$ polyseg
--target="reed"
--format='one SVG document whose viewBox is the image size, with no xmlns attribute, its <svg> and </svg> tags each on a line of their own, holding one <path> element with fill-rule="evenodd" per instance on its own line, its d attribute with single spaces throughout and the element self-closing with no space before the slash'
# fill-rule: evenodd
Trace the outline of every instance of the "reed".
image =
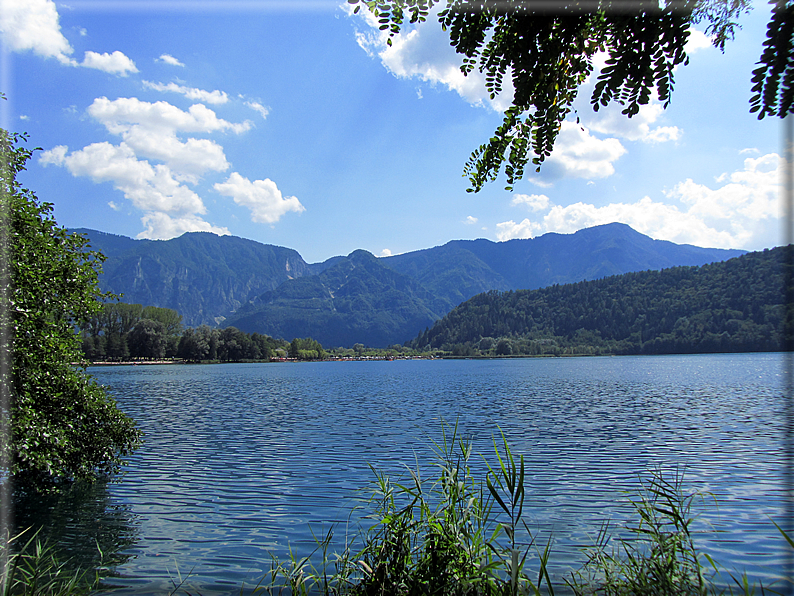
<svg viewBox="0 0 794 596">
<path fill-rule="evenodd" d="M 98 572 L 76 569 L 70 565 L 70 561 L 61 559 L 56 553 L 54 545 L 40 539 L 38 530 L 26 537 L 30 530 L 25 530 L 14 536 L 7 534 L 0 545 L 0 595 L 5 596 L 82 596 L 90 593 L 101 585 Z"/>
</svg>

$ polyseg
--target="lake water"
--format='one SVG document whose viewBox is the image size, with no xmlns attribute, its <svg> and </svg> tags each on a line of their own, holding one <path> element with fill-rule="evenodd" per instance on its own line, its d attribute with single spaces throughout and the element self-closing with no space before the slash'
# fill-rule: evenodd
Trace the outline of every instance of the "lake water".
<svg viewBox="0 0 794 596">
<path fill-rule="evenodd" d="M 361 520 L 362 492 L 373 478 L 368 463 L 395 476 L 405 473 L 405 465 L 427 467 L 433 462 L 428 437 L 440 438 L 442 420 L 459 424 L 460 432 L 473 441 L 475 453 L 493 454 L 493 437 L 503 430 L 515 453 L 526 457 L 527 523 L 540 546 L 552 539 L 552 572 L 558 577 L 585 560 L 580 549 L 593 543 L 603 520 L 618 528 L 631 518 L 626 495 L 651 468 L 685 468 L 685 486 L 712 493 L 717 501 L 704 502 L 696 543 L 723 565 L 769 583 L 784 572 L 789 552 L 770 520 L 785 525 L 783 354 L 712 355 L 497 360 L 291 363 L 182 366 L 95 367 L 90 370 L 146 432 L 144 446 L 131 458 L 122 482 L 83 487 L 35 507 L 20 504 L 17 523 L 44 522 L 74 552 L 90 561 L 96 542 L 119 563 L 108 583 L 120 587 L 118 594 L 167 594 L 180 573 L 195 594 L 239 594 L 241 584 L 254 585 L 269 567 L 272 554 L 285 559 L 289 546 L 300 556 L 313 547 L 312 531 L 320 534 L 336 522 L 338 537 Z"/>
</svg>

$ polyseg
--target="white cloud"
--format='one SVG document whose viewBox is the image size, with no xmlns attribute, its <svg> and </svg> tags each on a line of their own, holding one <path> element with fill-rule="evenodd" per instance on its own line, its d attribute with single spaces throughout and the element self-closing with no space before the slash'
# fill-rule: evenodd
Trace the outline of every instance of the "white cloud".
<svg viewBox="0 0 794 596">
<path fill-rule="evenodd" d="M 228 130 L 239 134 L 250 129 L 253 124 L 249 121 L 233 123 L 218 118 L 214 111 L 201 104 L 194 104 L 186 112 L 164 101 L 152 103 L 142 101 L 136 98 L 120 98 L 112 101 L 104 97 L 96 98 L 88 109 L 88 113 L 104 125 L 112 134 L 122 134 L 133 126 L 139 126 L 148 130 L 158 131 L 198 133 L 207 133 Z"/>
<path fill-rule="evenodd" d="M 111 53 L 104 53 L 100 54 L 92 51 L 87 51 L 81 66 L 99 70 L 112 74 L 116 74 L 120 76 L 126 76 L 130 73 L 134 73 L 138 72 L 134 62 L 120 51 L 115 51 Z"/>
<path fill-rule="evenodd" d="M 723 187 L 712 189 L 688 179 L 676 185 L 672 190 L 665 193 L 667 197 L 676 198 L 689 207 L 688 212 L 706 221 L 743 219 L 748 220 L 758 220 L 770 218 L 781 218 L 783 214 L 783 206 L 779 198 L 782 190 L 783 170 L 784 161 L 776 154 L 769 154 L 756 158 L 745 158 L 743 170 L 722 175 L 715 180 L 719 183 L 728 182 Z"/>
<path fill-rule="evenodd" d="M 159 61 L 170 65 L 182 67 L 186 66 L 176 58 L 168 54 L 163 54 L 158 58 L 154 61 Z"/>
<path fill-rule="evenodd" d="M 54 57 L 62 64 L 70 66 L 81 66 L 123 76 L 138 72 L 132 60 L 118 50 L 110 53 L 85 52 L 83 62 L 79 63 L 69 56 L 75 51 L 61 31 L 57 6 L 52 0 L 0 0 L 0 29 L 3 44 L 12 51 L 18 52 L 31 51 L 40 56 L 47 58 Z M 78 35 L 86 36 L 85 29 L 78 29 Z"/>
<path fill-rule="evenodd" d="M 662 115 L 664 111 L 663 106 L 656 101 L 639 107 L 639 112 L 630 119 L 621 113 L 622 106 L 614 104 L 601 108 L 598 113 L 589 115 L 587 123 L 590 129 L 599 133 L 614 135 L 633 141 L 641 141 L 649 143 L 655 143 L 678 140 L 683 132 L 678 127 L 670 126 L 651 128 L 651 124 L 655 123 Z"/>
<path fill-rule="evenodd" d="M 512 220 L 496 224 L 497 231 L 496 234 L 498 240 L 503 241 L 516 238 L 520 238 L 524 239 L 533 237 L 543 230 L 542 226 L 538 223 L 532 222 L 528 219 L 524 219 L 523 221 L 517 224 Z"/>
<path fill-rule="evenodd" d="M 19 119 L 25 121 L 27 121 L 31 118 L 27 115 L 23 115 L 25 114 L 19 116 Z"/>
<path fill-rule="evenodd" d="M 244 105 L 256 111 L 261 115 L 263 119 L 266 119 L 269 114 L 269 110 L 270 109 L 258 102 L 251 101 L 247 101 Z"/>
<path fill-rule="evenodd" d="M 380 254 L 380 257 L 387 257 L 392 256 L 392 251 L 389 249 L 383 249 Z"/>
<path fill-rule="evenodd" d="M 117 204 L 113 201 L 110 201 L 107 203 L 109 207 L 115 211 L 121 211 L 122 207 L 122 206 Z"/>
<path fill-rule="evenodd" d="M 691 54 L 699 50 L 711 47 L 713 47 L 712 39 L 703 32 L 693 28 L 691 28 L 689 37 L 685 46 L 685 50 L 687 54 Z"/>
<path fill-rule="evenodd" d="M 199 176 L 208 171 L 226 171 L 230 166 L 226 158 L 222 147 L 212 140 L 189 138 L 184 142 L 180 141 L 174 134 L 163 134 L 158 131 L 152 131 L 137 126 L 131 128 L 122 135 L 126 144 L 132 148 L 137 155 L 165 162 L 176 174 L 185 180 L 195 182 Z"/>
<path fill-rule="evenodd" d="M 167 166 L 158 164 L 154 166 L 144 160 L 138 160 L 133 150 L 125 143 L 115 146 L 106 142 L 92 144 L 67 156 L 68 147 L 58 146 L 41 154 L 39 162 L 43 165 L 57 165 L 66 167 L 73 176 L 87 176 L 96 182 L 110 182 L 130 200 L 135 207 L 143 211 L 155 211 L 179 214 L 205 213 L 206 209 L 200 197 L 178 180 Z"/>
<path fill-rule="evenodd" d="M 138 238 L 145 239 L 168 239 L 180 236 L 185 233 L 199 231 L 210 232 L 220 235 L 229 235 L 230 233 L 226 227 L 216 227 L 198 217 L 191 215 L 179 217 L 172 217 L 164 213 L 155 212 L 145 214 L 141 219 L 146 229 L 137 235 Z"/>
<path fill-rule="evenodd" d="M 156 83 L 148 81 L 143 81 L 143 85 L 148 88 L 163 92 L 173 92 L 182 94 L 189 99 L 206 103 L 218 105 L 227 103 L 229 100 L 228 96 L 225 92 L 217 90 L 209 91 L 178 85 L 172 82 L 168 84 Z"/>
<path fill-rule="evenodd" d="M 100 96 L 86 111 L 112 134 L 121 136 L 122 140 L 117 146 L 107 142 L 92 144 L 70 154 L 66 146 L 58 146 L 40 154 L 40 164 L 64 166 L 74 176 L 86 176 L 99 183 L 110 182 L 138 209 L 144 213 L 142 221 L 146 229 L 138 236 L 144 238 L 170 238 L 188 231 L 207 231 L 228 235 L 228 229 L 214 226 L 200 217 L 207 212 L 201 197 L 187 185 L 197 183 L 199 176 L 208 171 L 225 171 L 230 167 L 222 147 L 213 140 L 194 138 L 180 139 L 178 135 L 221 132 L 243 133 L 253 125 L 249 122 L 233 123 L 219 118 L 212 110 L 201 104 L 196 104 L 184 111 L 164 101 L 149 103 L 133 98 L 122 98 L 112 101 Z M 267 180 L 250 182 L 235 173 L 223 184 L 215 184 L 216 190 L 234 197 L 235 201 L 251 209 L 254 221 L 276 222 L 286 211 L 303 211 L 303 207 L 295 197 L 283 197 L 274 182 Z M 108 205 L 115 210 L 121 208 L 111 200 Z M 159 161 L 165 163 L 150 163 L 147 159 Z"/>
<path fill-rule="evenodd" d="M 252 216 L 252 221 L 256 222 L 273 224 L 289 211 L 302 212 L 306 210 L 296 197 L 283 197 L 281 192 L 273 181 L 269 179 L 251 181 L 234 171 L 224 183 L 216 183 L 213 188 L 221 194 L 232 198 L 238 204 L 250 209 Z"/>
<path fill-rule="evenodd" d="M 4 45 L 9 49 L 16 52 L 31 51 L 45 58 L 53 57 L 63 64 L 76 65 L 75 61 L 69 57 L 73 49 L 60 30 L 59 17 L 55 3 L 51 0 L 0 0 L 0 30 Z"/>
<path fill-rule="evenodd" d="M 550 201 L 546 195 L 539 195 L 535 194 L 531 195 L 520 194 L 516 194 L 510 203 L 513 205 L 525 205 L 533 211 L 541 211 L 547 209 Z"/>
<path fill-rule="evenodd" d="M 463 223 L 468 225 L 472 225 L 477 223 L 478 222 L 478 218 L 471 216 L 467 216 Z"/>
<path fill-rule="evenodd" d="M 398 78 L 417 78 L 433 85 L 441 84 L 458 93 L 464 100 L 474 105 L 486 105 L 498 111 L 505 111 L 512 101 L 514 90 L 509 71 L 504 78 L 502 93 L 493 100 L 489 98 L 485 85 L 485 77 L 476 69 L 465 77 L 460 69 L 461 56 L 450 46 L 448 33 L 441 30 L 435 18 L 437 11 L 430 14 L 425 22 L 412 27 L 404 27 L 399 34 L 391 38 L 392 46 L 387 45 L 388 32 L 380 31 L 377 19 L 366 8 L 359 12 L 366 30 L 356 34 L 357 43 L 372 57 L 377 56 L 385 67 Z"/>
<path fill-rule="evenodd" d="M 589 130 L 569 121 L 564 121 L 556 141 L 554 149 L 550 157 L 546 159 L 542 167 L 539 181 L 532 177 L 528 179 L 542 186 L 547 185 L 548 181 L 565 177 L 575 177 L 588 179 L 609 177 L 615 172 L 613 163 L 627 151 L 617 138 L 600 139 L 591 135 Z"/>
<path fill-rule="evenodd" d="M 497 239 L 502 240 L 513 238 L 529 238 L 545 232 L 571 233 L 583 228 L 614 222 L 622 222 L 642 233 L 654 238 L 703 246 L 727 248 L 751 248 L 765 246 L 775 243 L 783 213 L 780 199 L 783 162 L 777 154 L 770 154 L 755 158 L 746 158 L 742 170 L 720 176 L 716 181 L 722 186 L 711 188 L 688 179 L 664 193 L 668 198 L 678 200 L 680 205 L 655 201 L 647 196 L 633 203 L 613 203 L 601 206 L 579 202 L 564 206 L 547 203 L 548 212 L 534 222 L 526 219 L 517 225 L 513 220 L 497 224 Z"/>
<path fill-rule="evenodd" d="M 88 109 L 90 115 L 105 126 L 113 134 L 120 135 L 126 144 L 139 156 L 162 161 L 182 180 L 194 181 L 207 171 L 225 171 L 230 167 L 222 147 L 213 140 L 189 138 L 184 142 L 177 137 L 178 133 L 207 133 L 229 130 L 238 134 L 250 128 L 251 122 L 231 123 L 217 117 L 213 111 L 201 104 L 194 104 L 186 112 L 164 101 L 150 103 L 141 101 L 136 98 L 122 98 L 111 101 L 104 97 L 96 98 Z"/>
</svg>

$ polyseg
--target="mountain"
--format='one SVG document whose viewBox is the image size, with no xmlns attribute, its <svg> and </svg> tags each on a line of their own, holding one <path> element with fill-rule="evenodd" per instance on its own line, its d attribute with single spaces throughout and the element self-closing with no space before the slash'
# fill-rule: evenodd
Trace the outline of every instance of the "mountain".
<svg viewBox="0 0 794 596">
<path fill-rule="evenodd" d="M 222 324 L 251 333 L 256 331 L 280 338 L 311 337 L 327 347 L 350 346 L 356 343 L 379 347 L 406 341 L 415 335 L 416 331 L 430 325 L 450 309 L 450 304 L 429 292 L 419 283 L 386 267 L 372 254 L 358 249 L 345 258 L 335 259 L 334 264 L 317 275 L 287 281 L 276 289 L 265 293 L 241 308 Z"/>
<path fill-rule="evenodd" d="M 494 242 L 487 240 L 457 240 L 437 247 L 379 259 L 362 250 L 308 265 L 296 251 L 234 237 L 195 231 L 170 240 L 138 240 L 86 229 L 71 230 L 89 236 L 93 248 L 108 256 L 100 280 L 101 289 L 123 295 L 122 301 L 178 310 L 187 326 L 223 324 L 287 339 L 309 336 L 331 346 L 371 342 L 373 347 L 406 341 L 460 303 L 482 292 L 540 288 L 628 272 L 684 265 L 700 265 L 737 256 L 745 251 L 700 248 L 651 239 L 622 224 L 607 224 L 567 234 L 550 233 L 533 239 Z"/>
<path fill-rule="evenodd" d="M 535 289 L 480 294 L 461 304 L 410 343 L 413 348 L 439 348 L 463 355 L 538 354 L 661 353 L 766 351 L 782 349 L 782 328 L 785 300 L 785 271 L 790 265 L 793 246 L 748 254 L 736 258 L 697 267 L 683 267 L 628 273 L 601 279 Z"/>
<path fill-rule="evenodd" d="M 483 239 L 451 241 L 443 246 L 384 258 L 384 263 L 396 271 L 416 278 L 430 290 L 458 304 L 479 293 L 490 290 L 531 289 L 586 280 L 592 280 L 632 271 L 655 270 L 677 266 L 696 266 L 740 256 L 746 251 L 704 248 L 651 239 L 620 222 L 583 229 L 571 234 L 550 233 L 531 239 L 516 239 L 498 243 Z"/>
<path fill-rule="evenodd" d="M 310 267 L 295 250 L 269 245 L 231 236 L 220 236 L 204 232 L 187 233 L 172 240 L 137 240 L 85 229 L 69 230 L 85 234 L 91 241 L 91 247 L 107 256 L 100 279 L 100 286 L 103 290 L 121 294 L 123 302 L 170 308 L 180 312 L 186 326 L 215 325 L 253 297 L 276 287 L 291 279 L 312 274 Z"/>
</svg>

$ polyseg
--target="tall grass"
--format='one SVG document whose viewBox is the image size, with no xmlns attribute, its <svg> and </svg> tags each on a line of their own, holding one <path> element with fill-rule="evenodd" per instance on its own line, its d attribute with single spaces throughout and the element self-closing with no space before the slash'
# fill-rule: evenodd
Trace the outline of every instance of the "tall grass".
<svg viewBox="0 0 794 596">
<path fill-rule="evenodd" d="M 8 533 L 0 545 L 0 595 L 5 596 L 82 596 L 90 593 L 99 587 L 100 581 L 98 573 L 73 568 L 69 561 L 59 557 L 53 544 L 40 539 L 38 531 L 33 533 L 26 530 L 12 537 Z"/>
</svg>

